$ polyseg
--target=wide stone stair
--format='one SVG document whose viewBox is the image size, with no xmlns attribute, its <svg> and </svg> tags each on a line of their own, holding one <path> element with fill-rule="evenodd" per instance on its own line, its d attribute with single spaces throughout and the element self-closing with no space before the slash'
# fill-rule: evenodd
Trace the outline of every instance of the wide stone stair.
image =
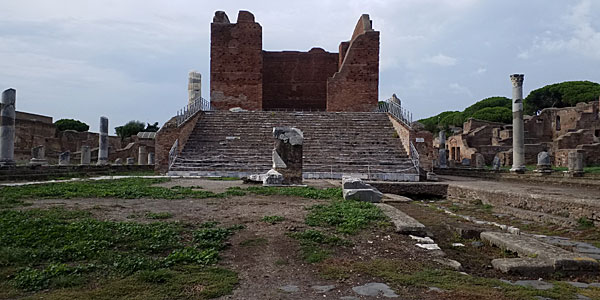
<svg viewBox="0 0 600 300">
<path fill-rule="evenodd" d="M 339 178 L 343 175 L 351 175 L 366 179 L 379 180 L 418 181 L 418 173 L 407 154 L 386 113 L 350 112 L 245 112 L 210 111 L 203 112 L 183 149 L 169 169 L 169 175 L 178 176 L 231 176 L 240 177 L 267 172 L 272 166 L 271 158 L 274 141 L 272 134 L 273 127 L 284 126 L 296 127 L 304 133 L 303 157 L 303 170 L 304 178 Z"/>
</svg>

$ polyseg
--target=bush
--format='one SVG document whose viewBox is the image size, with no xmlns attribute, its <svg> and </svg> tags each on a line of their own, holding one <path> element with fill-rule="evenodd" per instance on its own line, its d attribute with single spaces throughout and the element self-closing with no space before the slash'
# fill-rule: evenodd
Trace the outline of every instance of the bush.
<svg viewBox="0 0 600 300">
<path fill-rule="evenodd" d="M 70 119 L 59 119 L 61 120 L 57 120 L 54 124 L 57 129 L 57 130 L 61 131 L 70 130 L 74 130 L 80 132 L 85 132 L 89 130 L 89 125 L 78 120 Z"/>
</svg>

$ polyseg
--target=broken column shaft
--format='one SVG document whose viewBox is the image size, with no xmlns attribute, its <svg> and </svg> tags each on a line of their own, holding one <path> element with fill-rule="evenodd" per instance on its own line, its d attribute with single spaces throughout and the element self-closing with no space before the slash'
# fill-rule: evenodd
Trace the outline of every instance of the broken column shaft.
<svg viewBox="0 0 600 300">
<path fill-rule="evenodd" d="M 523 91 L 522 91 L 524 76 L 523 74 L 514 74 L 510 76 L 513 87 L 512 91 L 513 97 L 513 103 L 512 107 L 513 115 L 513 164 L 510 170 L 512 172 L 522 173 L 526 170 L 525 165 L 524 133 L 523 110 Z"/>
<path fill-rule="evenodd" d="M 15 166 L 14 153 L 15 131 L 15 120 L 16 114 L 15 110 L 16 94 L 16 89 L 7 89 L 2 94 L 0 113 L 1 120 L 0 127 L 0 166 Z"/>
<path fill-rule="evenodd" d="M 99 143 L 98 158 L 97 165 L 106 165 L 108 162 L 108 118 L 104 117 L 100 117 L 100 124 Z"/>
</svg>

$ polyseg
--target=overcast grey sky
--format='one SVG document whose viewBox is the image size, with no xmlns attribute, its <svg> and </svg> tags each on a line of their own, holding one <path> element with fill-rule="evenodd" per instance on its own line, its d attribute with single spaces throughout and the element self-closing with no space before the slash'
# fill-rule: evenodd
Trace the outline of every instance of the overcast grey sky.
<svg viewBox="0 0 600 300">
<path fill-rule="evenodd" d="M 239 9 L 250 10 L 263 28 L 263 48 L 267 50 L 308 50 L 313 47 L 320 47 L 336 53 L 340 42 L 348 40 L 361 13 L 369 13 L 376 29 L 381 32 L 380 73 L 380 100 L 397 93 L 405 107 L 414 113 L 415 119 L 430 116 L 446 110 L 460 110 L 482 98 L 499 95 L 510 97 L 509 73 L 525 73 L 525 93 L 547 84 L 571 80 L 600 81 L 600 0 L 402 0 L 396 1 L 374 0 L 235 1 L 173 0 L 166 1 L 150 0 L 5 0 L 0 11 L 0 89 L 17 88 L 17 110 L 49 115 L 55 118 L 75 118 L 90 124 L 92 131 L 97 131 L 99 115 L 108 115 L 111 129 L 132 119 L 162 124 L 187 102 L 187 73 L 191 70 L 201 71 L 203 78 L 203 97 L 209 98 L 209 70 L 210 24 L 215 10 L 225 10 L 233 23 Z"/>
</svg>

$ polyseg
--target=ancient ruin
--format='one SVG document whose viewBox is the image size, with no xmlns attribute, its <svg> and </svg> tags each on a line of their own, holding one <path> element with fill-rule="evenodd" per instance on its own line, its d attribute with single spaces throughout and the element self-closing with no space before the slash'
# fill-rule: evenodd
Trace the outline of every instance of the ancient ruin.
<svg viewBox="0 0 600 300">
<path fill-rule="evenodd" d="M 275 52 L 262 50 L 262 26 L 255 21 L 254 15 L 247 11 L 240 11 L 236 23 L 231 23 L 225 12 L 217 11 L 211 24 L 211 54 L 210 95 L 211 105 L 214 109 L 223 110 L 238 107 L 249 110 L 302 110 L 335 111 L 372 111 L 377 107 L 378 95 L 379 61 L 379 32 L 374 30 L 368 15 L 361 15 L 349 41 L 340 42 L 339 53 L 327 52 L 320 48 L 314 48 L 307 52 L 291 51 Z"/>
<path fill-rule="evenodd" d="M 0 109 L 0 115 L 1 119 L 0 128 L 0 166 L 15 166 L 14 152 L 15 132 L 15 112 L 16 92 L 13 88 L 3 91 Z"/>
</svg>

